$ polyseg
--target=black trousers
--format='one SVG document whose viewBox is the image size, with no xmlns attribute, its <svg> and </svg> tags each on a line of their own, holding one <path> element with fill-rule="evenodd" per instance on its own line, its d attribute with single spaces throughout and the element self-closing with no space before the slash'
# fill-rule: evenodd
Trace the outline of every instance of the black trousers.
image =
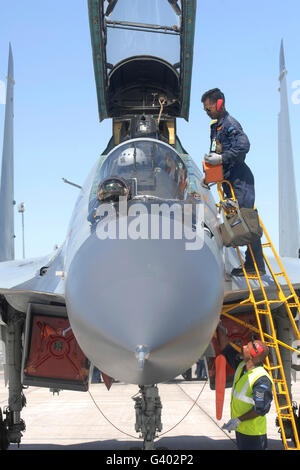
<svg viewBox="0 0 300 470">
<path fill-rule="evenodd" d="M 237 445 L 239 450 L 267 450 L 267 435 L 247 435 L 240 433 L 236 431 L 236 437 Z"/>
</svg>

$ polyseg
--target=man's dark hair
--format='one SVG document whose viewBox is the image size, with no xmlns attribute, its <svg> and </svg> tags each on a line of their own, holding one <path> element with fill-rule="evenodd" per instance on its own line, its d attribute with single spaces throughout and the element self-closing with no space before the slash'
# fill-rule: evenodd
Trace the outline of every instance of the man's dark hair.
<svg viewBox="0 0 300 470">
<path fill-rule="evenodd" d="M 204 103 L 208 98 L 212 103 L 216 103 L 218 99 L 222 99 L 225 105 L 225 97 L 224 95 L 219 88 L 215 88 L 210 90 L 209 90 L 202 95 L 201 102 Z"/>
</svg>

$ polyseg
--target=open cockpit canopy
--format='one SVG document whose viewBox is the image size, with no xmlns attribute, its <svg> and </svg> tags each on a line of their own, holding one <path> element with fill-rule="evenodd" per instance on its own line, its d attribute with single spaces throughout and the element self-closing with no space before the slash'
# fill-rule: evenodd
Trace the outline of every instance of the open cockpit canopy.
<svg viewBox="0 0 300 470">
<path fill-rule="evenodd" d="M 196 0 L 88 0 L 90 28 L 100 121 L 106 118 L 121 118 L 145 114 L 162 115 L 166 118 L 182 117 L 188 120 L 192 69 Z"/>
</svg>

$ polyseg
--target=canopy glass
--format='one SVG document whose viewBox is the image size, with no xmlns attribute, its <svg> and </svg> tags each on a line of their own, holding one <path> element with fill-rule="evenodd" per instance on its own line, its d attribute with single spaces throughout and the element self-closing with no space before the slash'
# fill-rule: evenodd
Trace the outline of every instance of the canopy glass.
<svg viewBox="0 0 300 470">
<path fill-rule="evenodd" d="M 109 177 L 121 177 L 128 181 L 135 180 L 137 195 L 149 195 L 165 199 L 176 199 L 183 200 L 187 184 L 187 170 L 185 164 L 174 150 L 170 146 L 156 140 L 148 139 L 135 139 L 122 144 L 115 148 L 107 157 L 100 170 L 99 181 L 100 182 Z"/>
<path fill-rule="evenodd" d="M 192 65 L 196 0 L 89 0 L 89 16 L 94 65 L 100 120 L 111 117 L 118 118 L 139 113 L 158 114 L 160 110 L 160 98 L 164 96 L 165 104 L 164 113 L 166 117 L 183 117 L 188 120 Z"/>
<path fill-rule="evenodd" d="M 106 18 L 107 32 L 107 62 L 113 65 L 130 56 L 143 55 L 148 55 L 161 58 L 173 65 L 180 62 L 180 21 L 181 17 L 176 14 L 170 3 L 166 0 L 130 0 L 130 9 L 127 0 L 118 0 L 116 5 L 110 16 Z"/>
</svg>

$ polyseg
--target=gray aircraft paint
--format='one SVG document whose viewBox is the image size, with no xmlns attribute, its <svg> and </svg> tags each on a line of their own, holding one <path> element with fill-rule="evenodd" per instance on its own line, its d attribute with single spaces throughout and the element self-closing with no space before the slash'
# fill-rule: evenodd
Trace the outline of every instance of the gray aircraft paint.
<svg viewBox="0 0 300 470">
<path fill-rule="evenodd" d="M 9 53 L 7 79 L 6 105 L 5 110 L 4 138 L 3 143 L 2 166 L 1 175 L 0 198 L 0 261 L 6 261 L 14 259 L 14 158 L 13 154 L 14 150 L 13 139 L 13 118 L 14 96 L 14 81 L 13 58 L 11 45 L 9 45 Z"/>
<path fill-rule="evenodd" d="M 92 168 L 86 181 L 79 193 L 69 225 L 65 242 L 60 249 L 43 258 L 18 261 L 8 261 L 0 263 L 0 292 L 17 311 L 26 312 L 29 302 L 44 303 L 57 302 L 62 303 L 66 302 L 72 328 L 79 343 L 86 354 L 100 369 L 117 379 L 140 384 L 157 383 L 173 377 L 190 367 L 202 354 L 210 341 L 218 321 L 222 303 L 249 297 L 245 278 L 231 278 L 227 275 L 238 262 L 234 249 L 223 249 L 217 229 L 219 219 L 212 193 L 200 185 L 202 174 L 189 155 L 181 155 L 193 178 L 193 190 L 197 191 L 205 206 L 204 215 L 206 224 L 213 234 L 213 238 L 205 233 L 204 248 L 198 252 L 189 252 L 182 249 L 183 240 L 137 240 L 99 240 L 92 231 L 87 218 L 90 196 L 100 162 L 107 157 L 102 155 Z M 284 259 L 283 263 L 294 286 L 299 289 L 299 259 Z M 148 351 L 143 372 L 139 368 L 136 352 L 137 346 L 146 346 Z M 269 276 L 264 276 L 263 283 L 269 294 L 276 290 L 273 282 Z M 3 155 L 4 159 L 13 160 L 13 153 Z M 259 289 L 257 281 L 250 281 L 253 287 Z M 47 266 L 47 270 L 41 275 L 42 266 Z"/>
<path fill-rule="evenodd" d="M 206 191 L 205 222 L 217 236 L 212 239 L 206 234 L 203 248 L 197 252 L 184 250 L 184 240 L 99 240 L 87 220 L 89 199 L 97 167 L 96 163 L 82 188 L 70 224 L 66 248 L 65 283 L 66 303 L 71 325 L 81 348 L 99 369 L 111 376 L 131 383 L 142 384 L 157 383 L 171 378 L 185 370 L 201 356 L 207 347 L 218 321 L 224 293 L 222 254 L 222 246 L 217 231 L 217 213 L 211 194 L 200 186 L 201 172 L 197 170 L 196 183 L 202 197 Z M 149 354 L 143 370 L 139 370 L 135 352 L 139 345 L 148 347 Z"/>
<path fill-rule="evenodd" d="M 279 189 L 279 255 L 286 257 L 298 258 L 298 254 L 300 246 L 298 208 L 294 168 L 292 142 L 291 135 L 288 100 L 287 83 L 284 50 L 283 41 L 281 41 L 279 66 L 280 74 L 279 78 L 280 84 L 280 112 L 278 118 L 278 167 Z"/>
</svg>

